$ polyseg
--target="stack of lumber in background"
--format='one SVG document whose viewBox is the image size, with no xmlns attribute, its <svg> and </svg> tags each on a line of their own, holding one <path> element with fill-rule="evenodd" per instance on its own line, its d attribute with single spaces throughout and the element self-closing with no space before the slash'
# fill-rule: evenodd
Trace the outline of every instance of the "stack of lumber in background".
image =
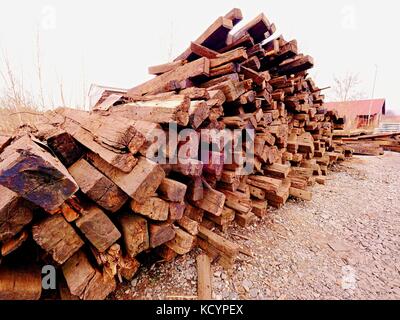
<svg viewBox="0 0 400 320">
<path fill-rule="evenodd" d="M 343 137 L 334 142 L 336 143 L 345 146 L 352 149 L 354 154 L 357 155 L 376 156 L 383 155 L 385 151 L 400 152 L 400 132 L 396 133 L 383 133 L 367 135 L 363 135 L 356 137 Z"/>
<path fill-rule="evenodd" d="M 24 127 L 12 137 L 0 137 L 0 241 L 1 247 L 0 298 L 18 298 L 37 299 L 41 296 L 40 267 L 50 264 L 58 267 L 59 296 L 63 299 L 105 299 L 116 287 L 117 281 L 132 279 L 147 256 L 154 253 L 168 261 L 199 247 L 225 267 L 232 267 L 241 248 L 235 243 L 224 238 L 223 234 L 234 221 L 244 227 L 268 215 L 268 206 L 280 208 L 292 197 L 311 201 L 311 185 L 324 184 L 329 166 L 352 155 L 352 149 L 345 145 L 333 144 L 333 127 L 341 122 L 335 112 L 327 112 L 323 105 L 324 96 L 306 72 L 314 65 L 312 58 L 299 52 L 296 40 L 286 41 L 282 36 L 272 37 L 276 27 L 261 14 L 235 32 L 230 31 L 243 19 L 240 10 L 235 9 L 218 19 L 174 61 L 149 68 L 149 72 L 157 77 L 129 90 L 107 88 L 103 91 L 90 112 L 61 108 L 43 115 L 43 121 L 35 127 Z M 176 151 L 184 155 L 185 143 L 153 150 L 153 142 L 159 130 L 167 131 L 170 123 L 177 124 L 178 133 L 187 128 L 194 129 L 201 138 L 202 149 L 212 143 L 199 133 L 204 129 L 254 129 L 254 171 L 249 175 L 242 174 L 246 159 L 229 164 L 221 162 L 202 163 L 200 158 L 179 158 L 176 164 L 157 164 L 148 155 L 163 152 L 169 158 Z M 217 154 L 210 152 L 210 159 L 223 159 L 223 151 Z"/>
</svg>

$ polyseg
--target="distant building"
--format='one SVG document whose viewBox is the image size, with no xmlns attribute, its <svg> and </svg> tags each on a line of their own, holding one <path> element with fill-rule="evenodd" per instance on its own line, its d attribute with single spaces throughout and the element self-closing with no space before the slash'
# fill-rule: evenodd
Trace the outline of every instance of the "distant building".
<svg viewBox="0 0 400 320">
<path fill-rule="evenodd" d="M 383 116 L 386 112 L 386 103 L 385 99 L 376 99 L 372 100 L 361 100 L 357 101 L 337 102 L 333 102 L 325 103 L 325 107 L 329 110 L 337 110 L 340 116 L 345 117 L 346 121 L 344 130 L 348 131 L 357 130 L 362 130 L 373 131 L 379 127 Z"/>
</svg>

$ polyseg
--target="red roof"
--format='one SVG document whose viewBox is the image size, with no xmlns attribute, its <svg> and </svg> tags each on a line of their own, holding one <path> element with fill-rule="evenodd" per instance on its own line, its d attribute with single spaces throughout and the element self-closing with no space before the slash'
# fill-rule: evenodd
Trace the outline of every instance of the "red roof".
<svg viewBox="0 0 400 320">
<path fill-rule="evenodd" d="M 337 102 L 329 102 L 324 104 L 328 110 L 334 110 L 334 109 L 338 111 L 340 116 L 345 116 L 350 118 L 354 118 L 361 115 L 375 115 L 380 113 L 385 114 L 386 110 L 385 109 L 385 99 L 375 99 L 373 100 L 361 100 L 357 101 Z"/>
</svg>

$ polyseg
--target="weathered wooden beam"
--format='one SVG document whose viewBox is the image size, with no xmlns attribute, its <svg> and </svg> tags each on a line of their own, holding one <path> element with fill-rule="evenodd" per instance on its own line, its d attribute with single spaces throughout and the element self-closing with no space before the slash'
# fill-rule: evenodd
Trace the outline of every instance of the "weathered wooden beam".
<svg viewBox="0 0 400 320">
<path fill-rule="evenodd" d="M 63 130 L 58 127 L 57 132 L 55 132 L 49 136 L 45 137 L 48 145 L 55 154 L 66 167 L 68 167 L 80 159 L 83 155 L 85 151 L 84 147 L 80 144 L 69 134 Z"/>
<path fill-rule="evenodd" d="M 220 216 L 222 213 L 224 207 L 225 199 L 225 195 L 222 193 L 213 189 L 210 187 L 204 189 L 203 194 L 203 199 L 194 202 L 194 205 L 216 216 Z"/>
<path fill-rule="evenodd" d="M 50 217 L 39 223 L 34 225 L 32 229 L 32 234 L 33 238 L 40 247 L 52 256 L 53 260 L 61 265 L 68 260 L 71 256 L 81 248 L 85 244 L 69 223 L 60 215 L 56 215 Z"/>
<path fill-rule="evenodd" d="M 188 125 L 189 117 L 188 113 L 190 105 L 190 99 L 184 95 L 172 95 L 164 98 L 144 101 L 137 101 L 122 105 L 114 106 L 109 109 L 110 113 L 130 120 L 140 120 L 163 124 L 167 124 L 173 122 L 184 126 Z"/>
<path fill-rule="evenodd" d="M 137 159 L 131 153 L 127 153 L 115 152 L 105 147 L 96 141 L 96 137 L 89 131 L 85 129 L 78 123 L 57 113 L 52 113 L 52 122 L 56 125 L 58 125 L 67 132 L 75 139 L 81 144 L 94 153 L 98 155 L 112 166 L 113 166 L 124 172 L 130 172 L 137 162 Z"/>
<path fill-rule="evenodd" d="M 204 57 L 209 59 L 216 58 L 218 54 L 218 52 L 210 49 L 206 47 L 201 45 L 194 42 L 191 42 L 190 49 L 192 53 L 200 57 Z"/>
<path fill-rule="evenodd" d="M 42 290 L 42 281 L 40 269 L 35 267 L 15 268 L 8 268 L 2 267 L 0 270 L 0 300 L 39 300 L 41 296 Z"/>
<path fill-rule="evenodd" d="M 196 259 L 197 263 L 198 283 L 197 290 L 198 294 L 198 300 L 212 300 L 212 284 L 211 265 L 210 258 L 205 254 L 199 254 Z"/>
<path fill-rule="evenodd" d="M 199 44 L 216 51 L 221 48 L 225 46 L 226 40 L 230 31 L 233 27 L 233 21 L 231 17 L 229 18 L 219 17 L 213 24 L 194 41 L 194 43 Z M 182 60 L 188 60 L 195 59 L 198 55 L 193 54 L 190 48 L 186 50 L 173 61 Z"/>
<path fill-rule="evenodd" d="M 189 63 L 188 63 L 154 78 L 144 83 L 129 90 L 128 91 L 127 95 L 130 96 L 144 95 L 145 94 L 158 91 L 163 89 L 169 82 L 173 81 L 180 82 L 185 81 L 190 78 L 196 77 L 202 75 L 208 76 L 209 73 L 210 63 L 209 59 L 205 58 L 202 58 Z"/>
<path fill-rule="evenodd" d="M 68 286 L 69 290 L 71 294 L 77 296 L 82 297 L 86 288 L 96 272 L 95 268 L 91 265 L 85 253 L 81 249 L 71 257 L 62 267 L 63 274 Z"/>
<path fill-rule="evenodd" d="M 227 13 L 224 17 L 225 18 L 231 20 L 234 26 L 238 24 L 241 20 L 242 22 L 243 16 L 241 10 L 238 8 L 233 8 L 232 10 Z"/>
<path fill-rule="evenodd" d="M 60 108 L 55 111 L 61 115 L 77 123 L 92 134 L 95 141 L 111 151 L 120 152 L 128 151 L 135 155 L 145 142 L 145 137 L 134 126 L 135 122 L 129 121 L 125 118 L 121 118 L 114 114 L 89 113 L 81 110 L 66 108 Z"/>
<path fill-rule="evenodd" d="M 121 226 L 121 230 L 123 237 L 123 241 L 125 245 L 126 250 L 128 254 L 132 258 L 136 256 L 140 253 L 148 249 L 150 245 L 149 242 L 149 237 L 147 220 L 144 218 L 130 213 L 126 213 L 119 217 L 119 222 Z"/>
<path fill-rule="evenodd" d="M 175 237 L 175 231 L 172 225 L 168 223 L 150 223 L 149 226 L 149 236 L 150 248 L 155 248 L 171 240 Z"/>
<path fill-rule="evenodd" d="M 255 43 L 259 43 L 270 36 L 274 31 L 271 24 L 263 13 L 262 13 L 245 25 L 233 35 L 233 41 L 241 38 L 246 34 L 248 34 L 254 39 Z"/>
<path fill-rule="evenodd" d="M 198 129 L 201 125 L 210 115 L 210 108 L 206 102 L 204 101 L 192 101 L 190 105 L 189 112 L 189 122 L 190 126 L 194 129 Z"/>
<path fill-rule="evenodd" d="M 218 54 L 219 55 L 212 59 L 210 59 L 210 68 L 215 68 L 228 63 L 232 62 L 236 62 L 238 63 L 243 61 L 247 59 L 248 57 L 245 49 L 243 48 L 238 48 L 224 53 Z"/>
<path fill-rule="evenodd" d="M 230 241 L 220 236 L 204 227 L 204 226 L 200 225 L 199 228 L 199 237 L 230 257 L 236 257 L 239 253 L 239 247 L 237 244 Z"/>
<path fill-rule="evenodd" d="M 101 209 L 96 206 L 91 206 L 86 209 L 82 216 L 75 222 L 76 225 L 81 231 L 85 236 L 99 252 L 103 252 L 109 248 L 113 244 L 121 237 L 120 233 L 113 223 L 108 217 Z"/>
<path fill-rule="evenodd" d="M 172 62 L 154 66 L 149 67 L 148 69 L 148 73 L 152 75 L 160 75 L 167 72 L 174 70 L 179 67 L 185 64 L 187 62 L 184 60 L 179 60 Z"/>
<path fill-rule="evenodd" d="M 95 168 L 89 164 L 86 160 L 81 159 L 68 169 L 68 170 L 77 183 L 83 193 L 103 208 L 113 213 L 119 210 L 125 203 L 128 199 L 128 196 L 114 183 Z"/>
<path fill-rule="evenodd" d="M 193 220 L 186 216 L 184 216 L 176 222 L 178 225 L 190 234 L 194 236 L 195 236 L 198 234 L 198 230 L 199 224 L 197 221 Z"/>
<path fill-rule="evenodd" d="M 135 212 L 152 220 L 157 221 L 167 221 L 169 214 L 169 203 L 166 201 L 157 197 L 149 197 L 146 201 L 142 203 L 132 200 L 131 205 L 131 209 Z"/>
<path fill-rule="evenodd" d="M 162 198 L 163 198 L 169 201 L 176 202 L 183 202 L 185 197 L 187 186 L 184 184 L 175 180 L 169 179 L 170 178 L 166 178 L 164 179 L 163 179 L 158 189 L 158 191 Z"/>
<path fill-rule="evenodd" d="M 177 253 L 177 254 L 182 255 L 189 253 L 194 247 L 196 243 L 196 237 L 183 230 L 179 228 L 175 228 L 175 238 L 165 243 L 165 245 Z"/>
<path fill-rule="evenodd" d="M 106 176 L 118 186 L 127 194 L 136 201 L 143 203 L 145 200 L 153 195 L 165 177 L 165 173 L 159 165 L 143 157 L 140 158 L 137 164 L 129 174 L 125 173 L 113 167 L 95 154 L 89 152 L 88 157 L 89 162 L 93 164 L 96 168 Z"/>
<path fill-rule="evenodd" d="M 78 190 L 78 186 L 60 161 L 55 158 L 34 142 L 27 136 L 23 136 L 6 148 L 0 156 L 0 184 L 19 194 L 22 197 L 32 202 L 48 211 L 52 211 L 58 208 L 61 204 Z"/>
<path fill-rule="evenodd" d="M 32 211 L 27 202 L 20 197 L 14 192 L 0 185 L 0 242 L 2 242 L 10 239 L 20 232 L 23 228 L 31 222 L 33 217 Z"/>
</svg>

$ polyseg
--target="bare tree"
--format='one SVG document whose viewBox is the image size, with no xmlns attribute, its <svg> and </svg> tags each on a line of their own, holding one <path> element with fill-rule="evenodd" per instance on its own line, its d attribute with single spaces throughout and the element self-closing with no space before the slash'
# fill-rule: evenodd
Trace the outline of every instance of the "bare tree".
<svg viewBox="0 0 400 320">
<path fill-rule="evenodd" d="M 339 101 L 350 101 L 357 100 L 365 98 L 365 93 L 358 87 L 362 84 L 358 74 L 348 73 L 343 78 L 339 78 L 334 75 L 334 83 L 332 87 L 333 95 L 334 100 Z"/>
</svg>

